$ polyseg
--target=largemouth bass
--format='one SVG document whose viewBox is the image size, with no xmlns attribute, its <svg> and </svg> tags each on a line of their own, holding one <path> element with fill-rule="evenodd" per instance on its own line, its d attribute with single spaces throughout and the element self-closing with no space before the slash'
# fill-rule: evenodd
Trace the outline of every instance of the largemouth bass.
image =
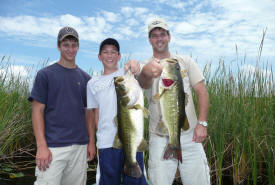
<svg viewBox="0 0 275 185">
<path fill-rule="evenodd" d="M 188 124 L 188 122 L 184 122 L 185 118 L 185 96 L 182 78 L 179 64 L 176 59 L 166 59 L 161 61 L 161 65 L 163 66 L 163 70 L 159 82 L 159 94 L 153 98 L 159 99 L 161 113 L 162 117 L 161 121 L 158 125 L 159 132 L 165 133 L 169 135 L 169 141 L 167 146 L 165 150 L 163 158 L 166 159 L 174 158 L 182 162 L 181 148 L 180 139 L 181 128 L 189 128 L 189 125 L 182 125 L 184 124 Z"/>
<path fill-rule="evenodd" d="M 141 169 L 139 165 L 136 160 L 136 151 L 144 151 L 147 147 L 147 142 L 143 139 L 144 127 L 144 101 L 143 92 L 137 81 L 129 70 L 124 76 L 114 77 L 114 81 L 117 98 L 117 115 L 116 122 L 118 129 L 118 133 L 114 141 L 113 148 L 119 148 L 123 147 L 125 155 L 124 171 L 126 175 L 131 176 L 137 178 L 141 177 L 142 173 Z"/>
</svg>

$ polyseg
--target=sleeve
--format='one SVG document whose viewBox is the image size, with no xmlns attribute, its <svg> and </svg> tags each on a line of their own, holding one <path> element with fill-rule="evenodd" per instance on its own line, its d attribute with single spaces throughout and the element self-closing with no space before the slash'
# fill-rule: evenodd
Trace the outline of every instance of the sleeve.
<svg viewBox="0 0 275 185">
<path fill-rule="evenodd" d="M 41 71 L 39 71 L 36 76 L 32 90 L 30 96 L 29 95 L 28 100 L 32 102 L 34 100 L 35 100 L 43 104 L 45 104 L 47 103 L 48 95 L 48 81 L 46 75 L 46 74 Z"/>
<path fill-rule="evenodd" d="M 189 62 L 187 63 L 189 63 L 188 68 L 187 67 L 189 77 L 190 83 L 192 86 L 192 87 L 198 83 L 199 82 L 203 81 L 205 79 L 203 75 L 196 62 L 191 58 L 188 58 Z"/>
<path fill-rule="evenodd" d="M 87 85 L 87 109 L 99 108 L 98 107 L 98 102 L 96 100 L 95 94 L 92 90 L 92 84 L 90 80 Z"/>
</svg>

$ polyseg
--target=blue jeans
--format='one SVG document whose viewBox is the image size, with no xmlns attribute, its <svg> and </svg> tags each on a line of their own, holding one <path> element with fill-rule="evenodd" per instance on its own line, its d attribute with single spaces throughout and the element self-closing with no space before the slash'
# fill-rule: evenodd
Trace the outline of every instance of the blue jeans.
<svg viewBox="0 0 275 185">
<path fill-rule="evenodd" d="M 107 148 L 105 149 L 100 149 L 98 150 L 99 154 L 100 176 L 99 185 L 145 185 L 147 184 L 144 175 L 143 175 L 139 178 L 135 178 L 128 176 L 124 174 L 124 165 L 125 157 L 124 150 L 122 149 Z M 144 166 L 143 157 L 143 153 L 141 152 L 137 152 L 136 158 L 139 165 L 143 173 Z"/>
</svg>

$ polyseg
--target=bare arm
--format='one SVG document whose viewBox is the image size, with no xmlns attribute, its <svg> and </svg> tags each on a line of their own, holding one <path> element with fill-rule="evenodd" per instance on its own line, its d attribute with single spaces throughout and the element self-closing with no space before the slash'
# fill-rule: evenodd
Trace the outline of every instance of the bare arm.
<svg viewBox="0 0 275 185">
<path fill-rule="evenodd" d="M 199 111 L 198 120 L 201 121 L 207 121 L 208 117 L 209 101 L 209 97 L 208 92 L 205 86 L 204 82 L 200 81 L 202 82 L 197 83 L 194 87 L 194 89 L 197 95 L 198 101 L 198 105 Z"/>
<path fill-rule="evenodd" d="M 52 160 L 52 156 L 51 151 L 50 151 L 46 142 L 45 136 L 45 132 L 44 113 L 45 105 L 37 101 L 33 100 L 32 105 L 32 120 L 33 128 L 36 140 L 37 149 L 36 158 L 36 163 L 39 169 L 45 171 L 49 166 Z"/>
<path fill-rule="evenodd" d="M 94 159 L 95 154 L 96 156 L 95 138 L 95 129 L 97 128 L 98 114 L 98 109 L 89 109 L 91 110 L 86 109 L 86 121 L 88 133 L 90 141 L 89 142 L 87 152 L 87 156 L 89 161 Z"/>
<path fill-rule="evenodd" d="M 207 90 L 203 81 L 201 81 L 194 86 L 194 89 L 197 95 L 198 103 L 199 114 L 198 117 L 198 121 L 207 121 L 208 117 L 209 101 L 209 96 Z M 204 141 L 207 136 L 207 128 L 199 124 L 194 129 L 193 141 L 198 142 L 200 142 Z"/>
<path fill-rule="evenodd" d="M 143 68 L 138 78 L 139 83 L 142 88 L 147 89 L 151 87 L 153 83 L 153 79 L 159 77 L 161 75 L 163 67 L 159 64 L 157 59 L 154 59 L 154 60 L 146 64 Z"/>
</svg>

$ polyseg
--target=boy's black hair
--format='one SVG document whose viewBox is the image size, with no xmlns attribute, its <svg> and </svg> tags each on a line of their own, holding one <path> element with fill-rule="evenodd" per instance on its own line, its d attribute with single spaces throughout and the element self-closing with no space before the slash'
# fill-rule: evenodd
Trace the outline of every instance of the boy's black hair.
<svg viewBox="0 0 275 185">
<path fill-rule="evenodd" d="M 120 52 L 120 48 L 119 44 L 117 40 L 112 38 L 108 38 L 104 40 L 103 40 L 100 45 L 99 51 L 99 55 L 100 54 L 102 50 L 105 45 L 111 45 L 115 46 L 119 54 Z"/>
</svg>

